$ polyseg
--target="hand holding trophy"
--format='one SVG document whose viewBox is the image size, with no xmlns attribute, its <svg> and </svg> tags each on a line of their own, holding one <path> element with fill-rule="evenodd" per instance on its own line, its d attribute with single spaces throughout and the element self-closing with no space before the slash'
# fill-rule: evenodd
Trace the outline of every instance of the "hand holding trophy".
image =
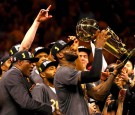
<svg viewBox="0 0 135 115">
<path fill-rule="evenodd" d="M 92 41 L 96 46 L 96 41 L 98 38 L 97 39 L 96 35 L 98 32 L 99 31 L 107 31 L 107 35 L 110 35 L 105 37 L 107 37 L 107 41 L 106 41 L 104 46 L 103 49 L 104 49 L 108 52 L 114 56 L 119 60 L 122 61 L 123 64 L 120 65 L 124 66 L 124 65 L 135 53 L 135 47 L 133 50 L 129 51 L 126 48 L 126 46 L 113 31 L 113 30 L 110 29 L 110 27 L 108 27 L 104 30 L 100 30 L 100 28 L 97 21 L 93 19 L 88 18 L 84 18 L 82 19 L 78 22 L 76 26 L 76 30 L 77 38 L 81 40 L 82 41 L 87 42 Z M 108 38 L 109 36 L 109 40 Z"/>
<path fill-rule="evenodd" d="M 98 29 L 99 32 L 100 28 L 98 25 L 98 22 L 96 20 L 88 18 L 84 18 L 82 19 L 77 23 L 76 30 L 77 37 L 82 41 L 87 42 L 91 41 L 90 40 L 94 42 L 96 41 L 95 36 Z M 123 43 L 122 42 L 119 38 L 110 28 L 111 27 L 107 27 L 106 30 L 107 32 L 108 30 L 108 35 L 112 36 L 106 41 L 104 48 L 105 50 L 115 56 L 115 57 L 119 59 L 122 58 L 123 55 L 127 55 L 126 45 Z"/>
</svg>

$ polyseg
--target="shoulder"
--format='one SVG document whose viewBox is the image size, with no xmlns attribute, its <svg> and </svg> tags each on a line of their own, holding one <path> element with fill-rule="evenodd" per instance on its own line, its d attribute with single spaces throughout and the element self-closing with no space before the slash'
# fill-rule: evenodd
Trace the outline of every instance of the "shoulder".
<svg viewBox="0 0 135 115">
<path fill-rule="evenodd" d="M 3 76 L 5 76 L 3 77 L 10 76 L 22 75 L 21 71 L 17 69 L 13 68 L 9 69 Z"/>
<path fill-rule="evenodd" d="M 3 76 L 3 80 L 5 80 L 9 82 L 10 81 L 20 81 L 21 79 L 19 78 L 23 77 L 22 73 L 20 73 L 22 72 L 16 69 L 12 68 L 6 72 Z"/>
<path fill-rule="evenodd" d="M 64 67 L 64 66 L 60 68 L 59 68 L 55 75 L 54 79 L 54 83 L 55 85 L 58 84 L 68 84 L 66 85 L 73 84 L 77 84 L 78 80 L 79 75 L 80 77 L 81 71 L 79 71 L 73 68 L 68 67 Z"/>
<path fill-rule="evenodd" d="M 36 75 L 34 74 L 39 75 L 39 73 L 36 67 L 34 67 L 31 73 L 31 76 Z"/>
<path fill-rule="evenodd" d="M 37 91 L 35 90 L 40 91 L 38 90 L 46 91 L 47 88 L 45 84 L 41 83 L 35 83 L 37 84 L 33 87 L 32 91 Z"/>
<path fill-rule="evenodd" d="M 31 92 L 32 94 L 36 94 L 37 95 L 42 93 L 43 94 L 47 94 L 47 88 L 45 84 L 41 83 L 37 83 L 32 89 Z"/>
<path fill-rule="evenodd" d="M 60 77 L 60 78 L 64 76 L 65 77 L 71 76 L 75 76 L 80 73 L 81 73 L 81 72 L 73 68 L 65 66 L 61 66 L 57 71 L 54 78 L 56 77 Z"/>
<path fill-rule="evenodd" d="M 36 88 L 46 88 L 45 84 L 41 83 L 35 83 L 37 84 L 33 87 Z"/>
<path fill-rule="evenodd" d="M 67 66 L 62 66 L 57 70 L 56 75 L 60 75 L 58 74 L 62 75 L 66 75 L 76 72 L 74 73 L 80 72 L 75 69 Z"/>
</svg>

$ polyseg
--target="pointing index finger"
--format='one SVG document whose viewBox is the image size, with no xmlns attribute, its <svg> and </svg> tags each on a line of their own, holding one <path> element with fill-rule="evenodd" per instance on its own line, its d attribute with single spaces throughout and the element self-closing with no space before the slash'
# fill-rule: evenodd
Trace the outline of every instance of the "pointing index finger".
<svg viewBox="0 0 135 115">
<path fill-rule="evenodd" d="M 52 5 L 49 5 L 47 9 L 45 10 L 50 10 Z"/>
</svg>

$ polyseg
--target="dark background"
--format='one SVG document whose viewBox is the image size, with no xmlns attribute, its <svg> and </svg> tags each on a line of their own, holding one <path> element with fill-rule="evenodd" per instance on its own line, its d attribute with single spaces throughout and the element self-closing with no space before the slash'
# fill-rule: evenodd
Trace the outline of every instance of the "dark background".
<svg viewBox="0 0 135 115">
<path fill-rule="evenodd" d="M 0 57 L 1 57 L 8 54 L 10 48 L 14 45 L 21 42 L 25 34 L 33 22 L 36 16 L 41 8 L 45 8 L 45 9 L 50 5 L 48 4 L 52 4 L 52 8 L 50 12 L 53 16 L 54 17 L 50 20 L 41 24 L 37 32 L 36 37 L 32 45 L 31 50 L 32 52 L 35 47 L 40 46 L 45 46 L 49 43 L 55 41 L 59 39 L 65 39 L 69 35 L 76 35 L 76 25 L 79 20 L 83 18 L 87 17 L 95 19 L 99 22 L 100 22 L 100 26 L 104 28 L 108 26 L 113 30 L 126 45 L 127 49 L 130 50 L 134 48 L 135 46 L 135 37 L 134 39 L 135 31 L 135 0 L 0 0 Z M 88 45 L 89 44 L 84 43 L 84 45 Z"/>
</svg>

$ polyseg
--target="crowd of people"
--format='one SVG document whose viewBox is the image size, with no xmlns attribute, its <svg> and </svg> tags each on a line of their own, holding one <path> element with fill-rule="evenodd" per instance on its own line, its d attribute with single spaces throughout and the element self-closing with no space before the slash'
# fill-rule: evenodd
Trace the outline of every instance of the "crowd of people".
<svg viewBox="0 0 135 115">
<path fill-rule="evenodd" d="M 39 45 L 45 46 L 46 45 L 51 42 L 61 39 L 65 40 L 66 38 L 65 37 L 69 35 L 75 35 L 75 30 L 77 22 L 81 19 L 87 17 L 97 20 L 103 28 L 104 28 L 109 25 L 114 32 L 121 38 L 124 43 L 126 43 L 127 47 L 129 50 L 133 48 L 134 48 L 134 34 L 135 34 L 134 30 L 135 24 L 134 18 L 135 11 L 134 0 L 104 0 L 100 1 L 96 0 L 62 0 L 64 1 L 58 0 L 22 0 L 1 0 L 0 3 L 0 17 L 1 21 L 0 26 L 0 40 L 4 40 L 0 44 L 0 56 L 1 58 L 4 54 L 5 56 L 9 50 L 13 45 L 21 42 L 25 34 L 32 23 L 34 18 L 35 18 L 39 10 L 43 8 L 44 9 L 50 4 L 52 4 L 51 13 L 54 17 L 46 23 L 42 23 L 42 24 L 39 28 L 35 37 L 36 37 L 31 47 L 32 52 L 34 50 L 33 49 Z"/>
<path fill-rule="evenodd" d="M 10 50 L 3 55 L 0 61 L 0 115 L 111 115 L 135 115 L 135 81 L 134 66 L 135 61 L 134 56 L 130 57 L 132 59 L 122 60 L 117 60 L 110 64 L 107 63 L 103 54 L 103 49 L 107 40 L 111 38 L 106 29 L 99 30 L 95 33 L 95 37 L 96 41 L 94 47 L 90 46 L 89 47 L 81 46 L 79 41 L 76 36 L 72 36 L 72 34 L 67 32 L 67 36 L 64 40 L 62 39 L 50 41 L 48 39 L 48 45 L 44 46 L 36 44 L 36 46 L 31 49 L 32 45 L 37 38 L 37 32 L 40 27 L 43 23 L 46 25 L 51 23 L 55 24 L 52 19 L 54 15 L 51 15 L 50 11 L 54 6 L 49 4 L 46 9 L 40 9 L 39 13 L 35 18 L 29 29 L 25 28 L 26 33 L 23 38 L 16 43 L 11 44 Z M 90 55 L 94 56 L 92 62 L 90 65 Z M 51 26 L 48 31 L 52 31 L 48 35 L 53 35 Z M 85 17 L 85 13 L 81 13 L 80 18 Z M 67 12 L 71 15 L 77 16 L 73 13 L 77 12 Z M 69 7 L 70 11 L 73 7 Z M 86 7 L 86 4 L 82 4 Z M 36 8 L 36 5 L 32 7 Z M 25 9 L 23 13 L 26 13 Z M 57 31 L 56 27 L 54 31 Z M 65 32 L 63 27 L 63 32 Z M 72 0 L 69 2 L 73 2 Z"/>
</svg>

